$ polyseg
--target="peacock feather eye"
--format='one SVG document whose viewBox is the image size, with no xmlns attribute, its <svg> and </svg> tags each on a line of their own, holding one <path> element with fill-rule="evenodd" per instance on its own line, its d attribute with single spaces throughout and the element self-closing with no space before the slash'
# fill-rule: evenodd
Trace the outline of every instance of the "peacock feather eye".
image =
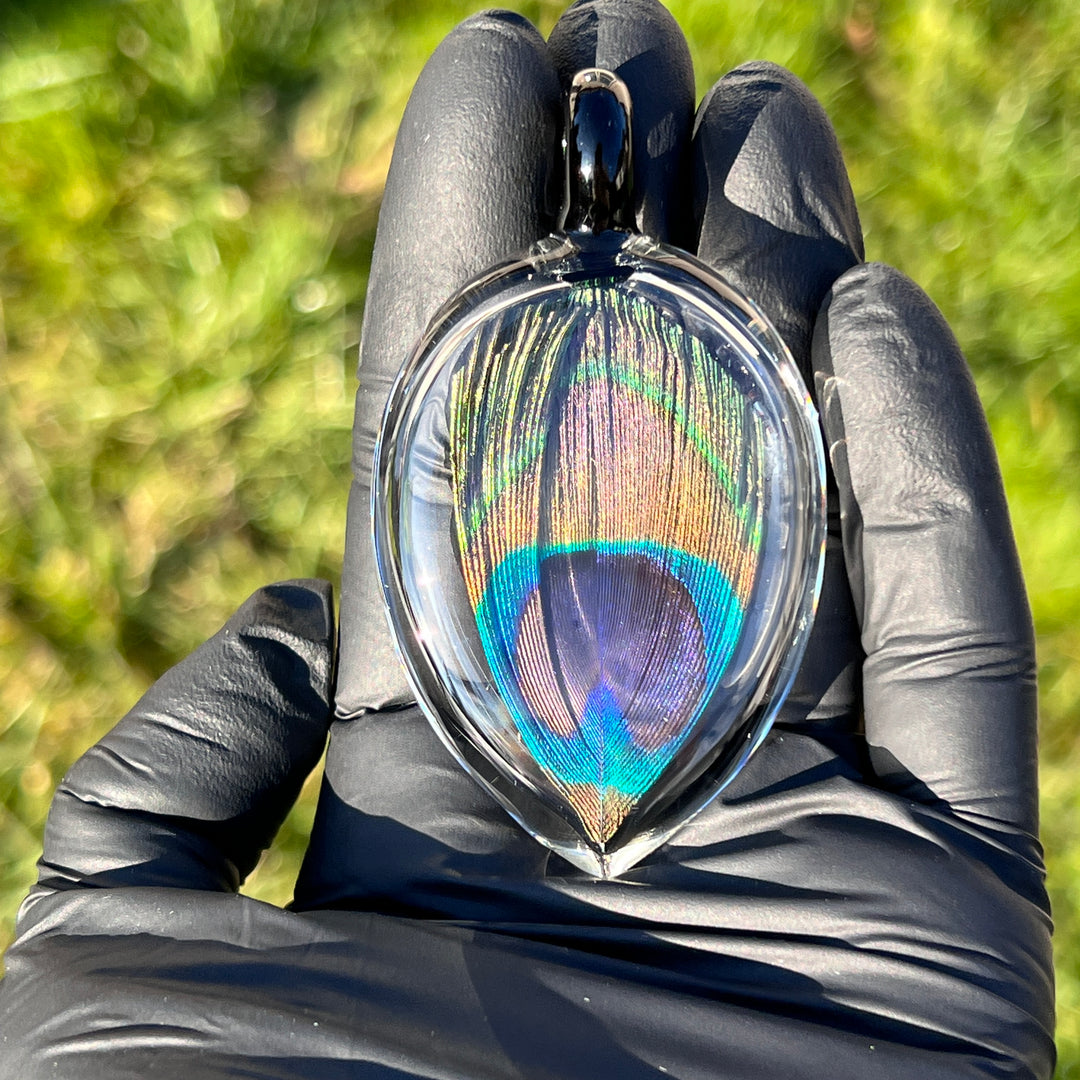
<svg viewBox="0 0 1080 1080">
<path fill-rule="evenodd" d="M 781 339 L 754 305 L 696 259 L 627 229 L 629 117 L 625 88 L 607 72 L 579 74 L 571 103 L 566 230 L 467 286 L 439 314 L 402 370 L 391 396 L 377 453 L 374 505 L 376 549 L 393 629 L 418 699 L 446 745 L 481 784 L 531 833 L 574 864 L 600 877 L 623 873 L 715 797 L 763 739 L 801 661 L 819 587 L 823 550 L 823 455 L 813 407 Z M 596 162 L 617 162 L 606 175 Z"/>
</svg>

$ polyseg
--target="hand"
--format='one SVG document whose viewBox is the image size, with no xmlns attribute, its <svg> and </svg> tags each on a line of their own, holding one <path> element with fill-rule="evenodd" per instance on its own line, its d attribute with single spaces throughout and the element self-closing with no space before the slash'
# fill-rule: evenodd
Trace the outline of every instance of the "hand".
<svg viewBox="0 0 1080 1080">
<path fill-rule="evenodd" d="M 65 779 L 51 811 L 39 884 L 27 903 L 0 992 L 1 1076 L 248 1075 L 282 1077 L 858 1077 L 1050 1076 L 1053 1065 L 1049 929 L 1036 822 L 1034 657 L 1029 617 L 989 435 L 959 349 L 928 299 L 892 269 L 863 265 L 858 219 L 834 137 L 820 108 L 792 75 L 767 64 L 744 65 L 718 83 L 693 119 L 693 83 L 686 47 L 670 16 L 647 0 L 599 0 L 569 9 L 547 45 L 516 16 L 478 15 L 446 39 L 420 78 L 401 128 L 381 213 L 364 330 L 356 429 L 356 477 L 343 591 L 335 722 L 315 830 L 290 914 L 232 895 L 279 824 L 321 748 L 329 711 L 333 630 L 326 588 L 293 584 L 258 593 L 218 636 L 169 674 Z M 760 303 L 780 328 L 816 392 L 832 466 L 830 533 L 823 599 L 802 673 L 771 738 L 719 801 L 622 881 L 596 884 L 528 839 L 451 760 L 414 706 L 390 647 L 367 539 L 371 446 L 391 377 L 434 309 L 469 276 L 543 235 L 553 225 L 559 181 L 555 150 L 564 87 L 575 69 L 595 64 L 619 71 L 634 96 L 639 219 L 646 230 L 695 251 Z"/>
</svg>

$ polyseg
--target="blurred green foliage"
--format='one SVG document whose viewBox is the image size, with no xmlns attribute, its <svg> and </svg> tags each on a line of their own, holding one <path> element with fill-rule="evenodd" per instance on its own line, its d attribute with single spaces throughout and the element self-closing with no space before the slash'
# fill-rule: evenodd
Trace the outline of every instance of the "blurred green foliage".
<svg viewBox="0 0 1080 1080">
<path fill-rule="evenodd" d="M 49 793 L 68 765 L 133 703 L 150 681 L 216 629 L 252 589 L 274 578 L 339 574 L 348 472 L 353 360 L 381 188 L 398 120 L 419 67 L 448 29 L 479 3 L 420 0 L 124 0 L 98 5 L 42 0 L 26 11 L 2 4 L 0 67 L 0 948 L 9 940 L 16 906 L 32 880 Z M 791 67 L 820 97 L 837 127 L 863 215 L 869 257 L 894 263 L 921 283 L 944 310 L 972 363 L 997 441 L 1040 638 L 1044 831 L 1058 931 L 1060 1077 L 1080 1077 L 1080 700 L 1080 484 L 1080 126 L 1080 25 L 1070 0 L 795 0 L 773 4 L 671 0 L 693 50 L 701 92 L 738 61 L 763 56 Z M 244 891 L 279 903 L 287 900 L 313 810 L 317 776 Z M 536 0 L 518 6 L 547 32 L 562 4 Z"/>
</svg>

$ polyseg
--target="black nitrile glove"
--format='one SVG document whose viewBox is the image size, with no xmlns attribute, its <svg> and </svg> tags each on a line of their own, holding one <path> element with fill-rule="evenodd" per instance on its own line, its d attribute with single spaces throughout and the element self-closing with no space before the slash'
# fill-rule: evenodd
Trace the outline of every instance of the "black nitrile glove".
<svg viewBox="0 0 1080 1080">
<path fill-rule="evenodd" d="M 291 914 L 234 895 L 318 757 L 329 720 L 333 630 L 326 587 L 292 583 L 259 592 L 214 639 L 163 678 L 120 726 L 71 770 L 52 805 L 39 883 L 25 907 L 0 991 L 0 1076 L 14 1080 L 172 1077 L 407 1078 L 849 1078 L 1042 1077 L 1053 1072 L 1050 930 L 1036 822 L 1035 668 L 1030 620 L 990 437 L 965 363 L 940 315 L 920 291 L 890 268 L 862 265 L 859 223 L 836 143 L 819 105 L 791 75 L 769 64 L 746 64 L 719 82 L 693 118 L 691 61 L 676 25 L 653 0 L 597 0 L 570 8 L 546 45 L 523 19 L 494 12 L 469 20 L 442 44 L 420 78 L 402 125 L 383 205 L 366 314 L 334 725 L 319 813 Z M 719 801 L 618 882 L 591 881 L 531 840 L 455 765 L 415 706 L 391 646 L 369 540 L 370 455 L 391 378 L 435 308 L 473 273 L 525 247 L 553 226 L 561 175 L 556 152 L 564 89 L 575 69 L 596 64 L 617 70 L 633 93 L 639 218 L 644 229 L 695 251 L 765 307 L 816 390 L 834 477 L 824 592 L 803 672 L 770 738 Z"/>
</svg>

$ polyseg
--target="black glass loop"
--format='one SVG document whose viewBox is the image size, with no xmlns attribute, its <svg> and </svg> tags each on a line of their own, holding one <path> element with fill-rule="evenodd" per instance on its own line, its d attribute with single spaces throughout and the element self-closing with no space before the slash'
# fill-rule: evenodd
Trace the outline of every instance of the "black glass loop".
<svg viewBox="0 0 1080 1080">
<path fill-rule="evenodd" d="M 565 140 L 565 198 L 558 228 L 564 233 L 598 233 L 608 230 L 635 231 L 633 199 L 633 166 L 631 136 L 631 101 L 625 83 L 604 69 L 588 69 L 575 75 L 568 97 Z"/>
</svg>

